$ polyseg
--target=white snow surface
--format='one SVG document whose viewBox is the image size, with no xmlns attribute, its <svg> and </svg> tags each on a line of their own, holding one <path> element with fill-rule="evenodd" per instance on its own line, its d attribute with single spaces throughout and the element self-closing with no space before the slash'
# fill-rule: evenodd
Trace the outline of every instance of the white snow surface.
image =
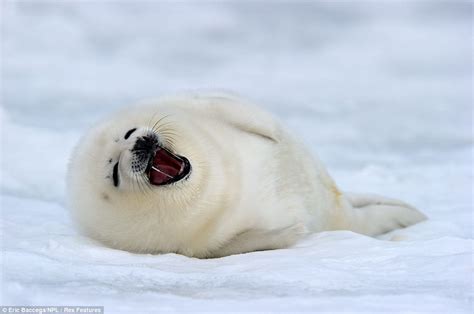
<svg viewBox="0 0 474 314">
<path fill-rule="evenodd" d="M 240 2 L 78 1 L 72 2 L 2 1 L 1 133 L 1 187 L 2 305 L 104 305 L 106 313 L 201 312 L 245 311 L 264 312 L 416 312 L 473 313 L 473 247 L 472 186 L 473 182 L 472 83 L 472 4 L 467 1 L 386 1 Z M 389 236 L 372 238 L 345 231 L 317 233 L 288 249 L 250 253 L 203 261 L 174 254 L 142 255 L 107 248 L 77 233 L 69 216 L 65 196 L 65 174 L 70 151 L 82 133 L 98 119 L 131 102 L 180 91 L 197 89 L 223 89 L 240 93 L 274 113 L 323 160 L 342 190 L 376 193 L 409 201 L 429 216 L 429 221 L 395 232 L 403 241 L 387 241 Z"/>
</svg>

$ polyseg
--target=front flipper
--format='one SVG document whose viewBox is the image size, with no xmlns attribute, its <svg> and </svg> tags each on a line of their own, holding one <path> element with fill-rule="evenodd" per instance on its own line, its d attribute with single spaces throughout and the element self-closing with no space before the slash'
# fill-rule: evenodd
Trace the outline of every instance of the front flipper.
<svg viewBox="0 0 474 314">
<path fill-rule="evenodd" d="M 301 222 L 288 227 L 272 230 L 261 230 L 255 229 L 246 231 L 237 235 L 223 245 L 216 251 L 212 252 L 211 257 L 221 257 L 235 254 L 266 250 L 285 248 L 292 245 L 307 233 L 306 227 Z"/>
</svg>

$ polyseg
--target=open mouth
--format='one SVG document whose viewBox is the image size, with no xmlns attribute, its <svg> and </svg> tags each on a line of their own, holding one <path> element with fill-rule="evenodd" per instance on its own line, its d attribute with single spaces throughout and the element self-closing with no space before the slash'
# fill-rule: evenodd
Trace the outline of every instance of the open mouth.
<svg viewBox="0 0 474 314">
<path fill-rule="evenodd" d="M 159 186 L 160 185 L 165 185 L 177 182 L 188 176 L 191 170 L 191 166 L 189 160 L 185 157 L 176 155 L 164 148 L 159 147 L 151 159 L 147 168 L 147 174 L 150 184 Z"/>
</svg>

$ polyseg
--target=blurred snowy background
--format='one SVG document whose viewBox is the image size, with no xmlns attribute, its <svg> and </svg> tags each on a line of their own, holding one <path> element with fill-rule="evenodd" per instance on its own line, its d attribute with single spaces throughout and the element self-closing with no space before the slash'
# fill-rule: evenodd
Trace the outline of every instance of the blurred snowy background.
<svg viewBox="0 0 474 314">
<path fill-rule="evenodd" d="M 472 126 L 472 4 L 468 1 L 311 1 L 304 2 L 234 1 L 220 2 L 116 1 L 1 1 L 1 121 L 2 303 L 25 305 L 106 305 L 106 313 L 169 311 L 263 311 L 430 311 L 471 313 L 473 297 L 472 228 L 473 139 Z M 272 111 L 319 155 L 343 190 L 379 193 L 411 202 L 431 217 L 429 221 L 400 232 L 408 240 L 400 242 L 382 241 L 347 232 L 333 232 L 314 235 L 291 249 L 247 254 L 212 260 L 197 260 L 171 254 L 159 256 L 137 255 L 104 248 L 74 232 L 65 207 L 64 177 L 69 153 L 83 131 L 100 117 L 138 100 L 176 92 L 203 89 L 231 89 Z"/>
</svg>

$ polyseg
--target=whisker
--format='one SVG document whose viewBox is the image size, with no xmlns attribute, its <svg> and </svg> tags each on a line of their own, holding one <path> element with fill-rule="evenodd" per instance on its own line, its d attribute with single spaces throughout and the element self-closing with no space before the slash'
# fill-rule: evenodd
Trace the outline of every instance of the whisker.
<svg viewBox="0 0 474 314">
<path fill-rule="evenodd" d="M 161 121 L 162 122 L 165 119 L 169 117 L 171 115 L 166 115 L 164 116 L 155 122 L 151 129 L 156 130 L 157 130 L 157 127 Z"/>
<path fill-rule="evenodd" d="M 147 127 L 150 128 L 152 127 L 150 127 L 153 122 L 151 121 L 154 121 L 155 117 L 159 114 L 159 110 L 157 110 L 150 118 L 147 124 Z"/>
<path fill-rule="evenodd" d="M 165 123 L 167 124 L 163 124 L 156 127 L 155 130 L 157 133 L 161 133 L 166 131 L 175 132 L 176 132 L 175 128 L 171 127 L 173 126 L 173 123 Z"/>
<path fill-rule="evenodd" d="M 135 174 L 136 179 L 139 187 L 140 187 L 140 191 L 145 194 L 146 191 L 145 190 L 143 187 L 143 183 L 141 179 L 141 176 L 139 174 Z"/>
<path fill-rule="evenodd" d="M 166 134 L 173 135 L 177 136 L 179 134 L 176 131 L 168 129 L 164 129 L 166 130 L 161 130 L 160 129 L 159 134 Z"/>
<path fill-rule="evenodd" d="M 144 173 L 140 175 L 142 176 L 141 177 L 144 183 L 145 187 L 147 187 L 149 192 L 151 193 L 152 192 L 152 188 L 150 184 L 148 183 L 147 179 L 148 179 Z"/>
<path fill-rule="evenodd" d="M 132 180 L 132 188 L 135 193 L 133 193 L 135 196 L 137 202 L 139 201 L 139 197 L 137 193 L 136 193 L 138 188 L 139 191 L 138 183 L 134 181 L 137 181 L 135 180 L 136 179 Z"/>
</svg>

